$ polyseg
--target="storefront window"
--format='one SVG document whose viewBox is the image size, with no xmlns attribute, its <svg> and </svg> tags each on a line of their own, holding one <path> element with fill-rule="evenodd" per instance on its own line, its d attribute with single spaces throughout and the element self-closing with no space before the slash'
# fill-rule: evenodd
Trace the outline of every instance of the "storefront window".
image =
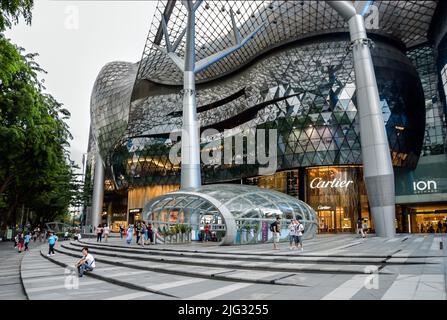
<svg viewBox="0 0 447 320">
<path fill-rule="evenodd" d="M 358 166 L 339 166 L 335 167 L 319 167 L 306 169 L 306 202 L 317 211 L 319 219 L 319 233 L 355 232 L 357 219 L 360 217 L 364 220 L 366 219 L 369 228 L 373 228 L 369 213 L 368 202 L 362 174 L 362 168 Z"/>
<path fill-rule="evenodd" d="M 247 178 L 244 184 L 253 185 L 263 188 L 273 190 L 287 194 L 294 197 L 298 198 L 299 190 L 299 181 L 298 170 L 291 170 L 287 171 L 281 171 L 269 176 L 262 176 L 250 178 Z"/>
<path fill-rule="evenodd" d="M 410 215 L 410 228 L 412 233 L 442 233 L 447 232 L 447 205 L 442 205 L 438 206 L 430 206 L 410 207 L 408 208 Z"/>
</svg>

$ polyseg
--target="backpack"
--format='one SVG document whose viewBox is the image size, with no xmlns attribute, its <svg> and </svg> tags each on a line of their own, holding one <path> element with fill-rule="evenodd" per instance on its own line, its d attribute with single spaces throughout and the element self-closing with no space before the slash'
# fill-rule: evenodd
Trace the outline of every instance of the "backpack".
<svg viewBox="0 0 447 320">
<path fill-rule="evenodd" d="M 276 224 L 276 222 L 274 222 L 270 224 L 270 231 L 272 232 L 276 231 L 274 229 L 274 227 Z"/>
</svg>

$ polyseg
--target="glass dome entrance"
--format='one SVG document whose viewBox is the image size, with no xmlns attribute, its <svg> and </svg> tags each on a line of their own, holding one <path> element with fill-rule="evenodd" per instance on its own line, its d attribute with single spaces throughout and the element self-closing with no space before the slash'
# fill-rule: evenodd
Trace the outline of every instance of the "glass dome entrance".
<svg viewBox="0 0 447 320">
<path fill-rule="evenodd" d="M 203 231 L 208 223 L 210 230 L 210 236 L 221 244 L 239 244 L 263 242 L 271 241 L 272 235 L 268 226 L 275 220 L 276 216 L 281 216 L 281 238 L 285 239 L 288 235 L 287 227 L 292 219 L 299 219 L 305 226 L 304 238 L 310 238 L 315 235 L 317 228 L 317 216 L 315 211 L 304 202 L 282 193 L 271 190 L 244 185 L 220 184 L 218 185 L 206 185 L 194 190 L 182 190 L 169 193 L 153 199 L 146 204 L 143 213 L 144 217 L 157 228 L 161 229 L 177 224 L 186 224 L 190 226 L 193 240 L 200 240 L 203 236 Z"/>
</svg>

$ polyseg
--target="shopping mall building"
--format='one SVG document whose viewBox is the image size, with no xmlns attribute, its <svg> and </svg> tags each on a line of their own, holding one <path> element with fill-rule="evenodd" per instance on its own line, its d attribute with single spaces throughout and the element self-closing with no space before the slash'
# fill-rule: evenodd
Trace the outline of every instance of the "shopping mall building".
<svg viewBox="0 0 447 320">
<path fill-rule="evenodd" d="M 264 21 L 263 28 L 243 47 L 196 75 L 197 113 L 201 132 L 214 128 L 220 138 L 210 145 L 206 137 L 201 140 L 201 148 L 210 154 L 220 154 L 222 161 L 202 164 L 202 183 L 204 188 L 213 183 L 214 192 L 219 192 L 219 183 L 224 193 L 235 184 L 233 197 L 237 197 L 238 185 L 250 185 L 277 191 L 309 205 L 316 215 L 315 226 L 319 233 L 355 233 L 358 218 L 365 219 L 373 231 L 374 226 L 364 182 L 354 67 L 347 23 L 325 1 L 205 1 L 196 14 L 196 57 L 200 59 L 230 45 L 234 36 L 228 11 L 232 10 L 242 36 Z M 170 135 L 182 127 L 183 74 L 166 54 L 157 48 L 167 46 L 163 31 L 162 16 L 166 19 L 172 43 L 179 39 L 177 51 L 182 52 L 184 45 L 182 29 L 186 23 L 184 9 L 180 1 L 171 0 L 158 3 L 141 61 L 137 63 L 113 62 L 106 64 L 98 75 L 91 97 L 91 125 L 86 177 L 87 186 L 99 181 L 105 188 L 94 188 L 102 201 L 102 222 L 118 227 L 142 219 L 162 221 L 167 223 L 188 222 L 188 218 L 174 203 L 154 219 L 144 210 L 153 198 L 180 189 L 180 165 L 170 160 L 169 154 L 176 142 Z M 429 230 L 430 226 L 437 232 L 439 220 L 445 224 L 447 216 L 447 151 L 446 128 L 447 60 L 447 3 L 443 1 L 370 1 L 364 13 L 368 36 L 372 41 L 371 52 L 394 172 L 396 213 L 395 226 L 397 232 L 411 233 Z M 269 175 L 259 175 L 260 164 L 247 164 L 249 150 L 244 146 L 242 156 L 229 164 L 224 162 L 223 142 L 227 132 L 239 132 L 249 129 L 276 129 L 276 172 Z M 211 223 L 217 230 L 222 223 L 205 212 L 198 220 L 198 224 Z M 85 225 L 92 225 L 92 207 L 87 207 Z"/>
</svg>

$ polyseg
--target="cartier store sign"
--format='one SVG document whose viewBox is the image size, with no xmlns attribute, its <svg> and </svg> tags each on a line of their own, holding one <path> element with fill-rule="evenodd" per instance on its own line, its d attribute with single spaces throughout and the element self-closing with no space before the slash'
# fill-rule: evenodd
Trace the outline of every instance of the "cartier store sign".
<svg viewBox="0 0 447 320">
<path fill-rule="evenodd" d="M 310 183 L 310 188 L 312 189 L 319 188 L 317 189 L 332 188 L 348 188 L 349 185 L 355 183 L 351 180 L 336 178 L 335 178 L 329 181 L 318 177 L 319 178 L 314 178 Z"/>
</svg>

